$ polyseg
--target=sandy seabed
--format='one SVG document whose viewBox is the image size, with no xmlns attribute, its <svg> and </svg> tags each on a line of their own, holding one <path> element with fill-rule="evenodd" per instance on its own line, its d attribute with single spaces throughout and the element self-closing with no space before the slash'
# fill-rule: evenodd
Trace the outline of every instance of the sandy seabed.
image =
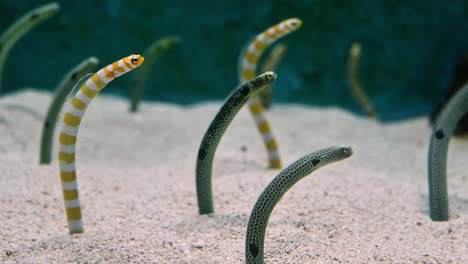
<svg viewBox="0 0 468 264">
<path fill-rule="evenodd" d="M 215 211 L 213 215 L 198 215 L 195 187 L 195 167 L 197 151 L 204 133 L 222 103 L 216 102 L 186 107 L 163 103 L 142 103 L 140 113 L 129 114 L 127 101 L 104 95 L 97 96 L 87 111 L 80 128 L 77 146 L 77 167 L 85 230 L 84 234 L 69 236 L 66 224 L 56 154 L 51 165 L 39 166 L 39 144 L 43 118 L 52 94 L 30 90 L 25 90 L 0 99 L 0 259 L 0 263 L 243 263 L 245 236 L 249 215 L 260 193 L 280 171 L 267 169 L 266 153 L 249 113 L 245 108 L 239 113 L 225 134 L 216 152 L 213 173 L 213 187 Z M 430 129 L 424 117 L 391 124 L 383 124 L 334 108 L 307 107 L 290 104 L 276 105 L 268 115 L 279 143 L 284 166 L 309 153 L 332 145 L 343 144 L 352 146 L 355 154 L 346 160 L 323 167 L 302 180 L 289 191 L 275 208 L 269 221 L 265 243 L 265 263 L 468 263 L 468 139 L 451 139 L 448 160 L 448 182 L 451 220 L 447 222 L 432 222 L 428 215 L 427 157 Z M 27 108 L 33 108 L 38 114 L 31 113 Z"/>
</svg>

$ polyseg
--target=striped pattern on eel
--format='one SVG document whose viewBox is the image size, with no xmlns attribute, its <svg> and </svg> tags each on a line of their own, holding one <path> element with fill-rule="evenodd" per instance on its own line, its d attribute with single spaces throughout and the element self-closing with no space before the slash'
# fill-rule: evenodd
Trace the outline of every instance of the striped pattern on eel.
<svg viewBox="0 0 468 264">
<path fill-rule="evenodd" d="M 86 109 L 96 95 L 111 81 L 117 77 L 138 67 L 145 59 L 139 55 L 130 55 L 103 68 L 96 73 L 83 84 L 80 89 L 68 105 L 63 119 L 63 123 L 59 137 L 59 152 L 58 156 L 60 169 L 60 175 L 69 230 L 70 234 L 83 233 L 83 223 L 81 215 L 81 210 L 78 192 L 75 163 L 75 153 L 77 136 L 80 123 Z"/>
<path fill-rule="evenodd" d="M 249 46 L 245 53 L 240 74 L 240 81 L 242 85 L 256 76 L 257 65 L 260 58 L 265 49 L 272 43 L 284 36 L 294 31 L 300 27 L 302 23 L 298 18 L 292 18 L 283 21 L 259 34 Z M 259 99 L 258 95 L 254 95 L 248 102 L 249 108 L 255 120 L 257 127 L 261 134 L 265 145 L 268 151 L 269 165 L 272 168 L 281 168 L 281 162 L 278 150 L 278 145 L 272 133 L 270 125 L 265 116 L 262 105 Z"/>
</svg>

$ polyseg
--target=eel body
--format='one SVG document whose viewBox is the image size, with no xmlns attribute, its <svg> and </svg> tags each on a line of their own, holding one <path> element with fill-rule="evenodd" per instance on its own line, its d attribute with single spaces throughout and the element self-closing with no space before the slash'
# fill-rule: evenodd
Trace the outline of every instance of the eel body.
<svg viewBox="0 0 468 264">
<path fill-rule="evenodd" d="M 269 28 L 257 36 L 254 40 L 248 47 L 245 53 L 242 63 L 242 68 L 240 72 L 240 83 L 242 84 L 252 79 L 256 76 L 257 66 L 261 56 L 267 47 L 280 38 L 298 29 L 302 23 L 300 19 L 292 18 L 283 21 L 276 25 Z M 277 142 L 272 132 L 271 127 L 266 117 L 258 95 L 254 95 L 248 102 L 249 109 L 255 121 L 257 128 L 261 134 L 266 148 L 268 152 L 269 166 L 271 168 L 281 168 L 281 162 Z"/>
<path fill-rule="evenodd" d="M 58 156 L 60 171 L 60 176 L 69 231 L 70 234 L 83 233 L 83 225 L 76 173 L 75 160 L 75 156 L 77 136 L 80 123 L 88 106 L 96 95 L 111 81 L 117 77 L 138 67 L 145 59 L 139 55 L 130 55 L 103 68 L 93 75 L 82 85 L 80 89 L 67 106 L 63 120 L 63 122 L 59 136 L 59 151 Z"/>
<path fill-rule="evenodd" d="M 276 74 L 272 72 L 267 72 L 242 85 L 231 94 L 218 112 L 208 128 L 203 138 L 199 148 L 196 166 L 196 184 L 198 205 L 200 214 L 206 214 L 214 212 L 213 205 L 211 179 L 213 159 L 217 147 L 225 131 L 236 115 L 254 93 L 255 94 L 267 85 L 272 83 L 276 78 Z"/>
<path fill-rule="evenodd" d="M 361 45 L 358 43 L 353 43 L 351 47 L 348 65 L 348 76 L 350 84 L 351 91 L 361 107 L 367 114 L 370 117 L 378 119 L 377 113 L 369 98 L 363 89 L 359 80 L 358 75 L 358 67 L 361 55 Z"/>
<path fill-rule="evenodd" d="M 351 156 L 353 152 L 351 147 L 347 146 L 333 146 L 328 148 L 322 149 L 307 155 L 294 162 L 281 172 L 272 180 L 259 197 L 251 213 L 248 224 L 245 247 L 246 253 L 246 263 L 251 264 L 264 262 L 264 242 L 266 229 L 270 215 L 273 209 L 287 191 L 300 180 L 319 168 L 328 164 L 339 161 Z"/>
<path fill-rule="evenodd" d="M 90 57 L 75 67 L 67 74 L 65 76 L 58 86 L 49 108 L 45 119 L 43 125 L 42 133 L 41 137 L 40 154 L 39 160 L 41 164 L 50 164 L 51 160 L 52 146 L 52 141 L 54 134 L 56 123 L 60 112 L 67 97 L 69 96 L 77 82 L 93 69 L 98 63 L 98 59 L 94 57 Z"/>
<path fill-rule="evenodd" d="M 453 134 L 458 122 L 468 111 L 468 82 L 455 94 L 451 98 L 439 114 L 434 126 L 430 139 L 428 155 L 428 178 L 429 194 L 430 216 L 433 221 L 447 221 L 449 218 L 449 206 L 447 190 L 447 178 L 446 174 L 447 168 L 447 155 L 450 138 Z"/>
<path fill-rule="evenodd" d="M 31 30 L 34 26 L 47 19 L 51 17 L 55 14 L 60 10 L 60 6 L 57 2 L 53 2 L 41 6 L 30 11 L 24 15 L 20 18 L 7 29 L 0 37 L 0 92 L 2 88 L 3 76 L 3 67 L 7 56 L 10 50 L 17 41 L 24 35 Z"/>
</svg>

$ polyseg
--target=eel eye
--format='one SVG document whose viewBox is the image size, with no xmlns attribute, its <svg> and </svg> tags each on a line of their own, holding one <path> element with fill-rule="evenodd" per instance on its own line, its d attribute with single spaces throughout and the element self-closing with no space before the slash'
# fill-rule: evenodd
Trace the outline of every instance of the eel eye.
<svg viewBox="0 0 468 264">
<path fill-rule="evenodd" d="M 138 58 L 134 57 L 132 57 L 131 60 L 132 63 L 135 64 L 138 62 Z"/>
<path fill-rule="evenodd" d="M 349 147 L 345 147 L 344 149 L 343 147 L 343 151 L 346 155 L 347 154 L 350 152 L 350 148 Z"/>
</svg>

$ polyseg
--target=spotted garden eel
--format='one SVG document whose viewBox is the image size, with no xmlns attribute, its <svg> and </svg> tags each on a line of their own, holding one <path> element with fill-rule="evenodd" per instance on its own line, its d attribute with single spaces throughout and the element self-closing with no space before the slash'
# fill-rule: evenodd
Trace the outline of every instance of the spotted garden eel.
<svg viewBox="0 0 468 264">
<path fill-rule="evenodd" d="M 93 75 L 82 85 L 80 89 L 67 106 L 59 138 L 59 152 L 58 156 L 60 169 L 60 175 L 69 230 L 70 234 L 83 233 L 83 223 L 81 215 L 81 210 L 78 192 L 78 186 L 76 177 L 75 158 L 75 153 L 77 136 L 80 123 L 87 107 L 95 96 L 111 81 L 117 77 L 138 67 L 145 59 L 139 55 L 130 55 L 103 68 Z"/>
<path fill-rule="evenodd" d="M 351 90 L 354 96 L 358 102 L 362 109 L 364 109 L 369 117 L 377 118 L 377 113 L 363 89 L 360 83 L 358 76 L 358 67 L 361 54 L 361 45 L 358 43 L 353 43 L 350 49 L 350 52 L 348 64 L 348 76 Z"/>
<path fill-rule="evenodd" d="M 218 112 L 208 128 L 202 140 L 198 153 L 196 167 L 196 184 L 198 205 L 200 214 L 214 213 L 213 205 L 211 181 L 211 177 L 213 160 L 216 149 L 225 131 L 236 115 L 249 99 L 250 97 L 258 92 L 267 85 L 272 83 L 276 78 L 276 74 L 272 72 L 266 72 L 247 82 L 242 85 L 231 94 Z"/>
<path fill-rule="evenodd" d="M 57 2 L 53 2 L 48 4 L 44 5 L 30 11 L 24 15 L 20 18 L 5 31 L 0 37 L 0 91 L 2 90 L 3 74 L 3 68 L 5 61 L 7 55 L 12 47 L 16 42 L 20 38 L 32 28 L 36 25 L 45 20 L 49 18 L 60 10 L 60 6 Z"/>
<path fill-rule="evenodd" d="M 300 19 L 292 18 L 283 21 L 259 34 L 255 39 L 248 47 L 243 57 L 242 68 L 240 72 L 240 83 L 243 84 L 256 76 L 257 65 L 260 58 L 265 49 L 272 43 L 284 36 L 298 29 L 302 23 Z M 270 168 L 281 168 L 281 162 L 278 150 L 278 145 L 272 133 L 270 125 L 265 116 L 262 105 L 257 94 L 251 97 L 248 103 L 249 109 L 255 120 L 257 127 L 261 134 L 268 153 L 269 165 Z"/>
<path fill-rule="evenodd" d="M 430 139 L 428 155 L 428 178 L 429 194 L 430 216 L 433 221 L 448 221 L 449 217 L 449 205 L 447 191 L 447 179 L 446 175 L 447 155 L 450 137 L 451 137 L 457 124 L 464 114 L 468 113 L 468 82 L 451 98 L 447 104 L 441 111 L 435 123 Z"/>
<path fill-rule="evenodd" d="M 246 236 L 246 242 L 245 246 L 246 254 L 246 264 L 258 263 L 259 264 L 264 262 L 264 242 L 266 229 L 270 215 L 273 209 L 285 193 L 295 184 L 303 178 L 319 168 L 328 164 L 339 161 L 351 156 L 353 152 L 351 147 L 347 146 L 333 146 L 328 148 L 322 149 L 307 155 L 294 162 L 276 176 L 260 195 L 251 213 L 249 220 Z"/>
<path fill-rule="evenodd" d="M 41 138 L 40 155 L 40 164 L 50 164 L 51 160 L 52 145 L 52 141 L 56 124 L 59 114 L 66 99 L 70 94 L 76 84 L 81 78 L 94 69 L 98 63 L 98 59 L 94 57 L 90 57 L 78 65 L 68 72 L 58 86 L 55 94 L 49 107 L 43 126 Z"/>
<path fill-rule="evenodd" d="M 278 65 L 284 56 L 287 49 L 286 45 L 282 44 L 279 44 L 272 48 L 272 49 L 268 56 L 265 59 L 261 68 L 261 72 L 271 71 L 275 71 Z M 269 85 L 263 89 L 258 94 L 263 107 L 267 110 L 271 108 L 273 93 L 273 85 Z"/>
<path fill-rule="evenodd" d="M 139 71 L 135 75 L 132 88 L 131 88 L 130 111 L 135 113 L 138 109 L 141 91 L 145 80 L 156 60 L 169 49 L 180 43 L 180 38 L 177 36 L 169 36 L 164 38 L 159 39 L 154 42 L 144 51 L 143 55 L 145 58 L 145 64 L 140 67 Z"/>
</svg>

